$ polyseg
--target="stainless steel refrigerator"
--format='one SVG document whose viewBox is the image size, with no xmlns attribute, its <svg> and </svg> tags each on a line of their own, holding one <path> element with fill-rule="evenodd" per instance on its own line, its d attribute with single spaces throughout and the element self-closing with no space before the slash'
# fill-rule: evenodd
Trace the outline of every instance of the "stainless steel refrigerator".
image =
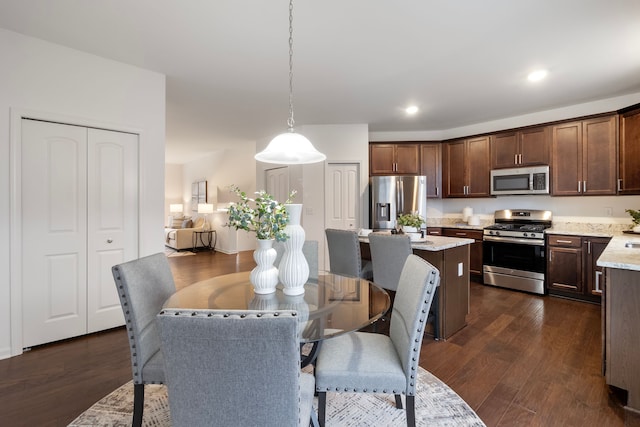
<svg viewBox="0 0 640 427">
<path fill-rule="evenodd" d="M 400 214 L 416 212 L 426 220 L 427 205 L 426 188 L 426 176 L 375 176 L 370 178 L 370 198 L 371 202 L 370 221 L 370 225 L 372 229 L 377 230 L 392 229 L 396 227 L 396 222 L 397 218 Z M 425 223 L 422 227 L 426 227 Z"/>
</svg>

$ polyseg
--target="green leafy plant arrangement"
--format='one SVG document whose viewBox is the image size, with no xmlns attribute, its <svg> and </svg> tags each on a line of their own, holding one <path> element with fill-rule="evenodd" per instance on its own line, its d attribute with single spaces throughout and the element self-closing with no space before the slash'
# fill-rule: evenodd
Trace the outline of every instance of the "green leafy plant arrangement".
<svg viewBox="0 0 640 427">
<path fill-rule="evenodd" d="M 628 214 L 632 217 L 632 221 L 634 225 L 640 225 L 640 211 L 631 209 L 626 209 L 625 212 L 630 213 Z"/>
<path fill-rule="evenodd" d="M 256 237 L 261 240 L 265 240 L 274 239 L 278 241 L 286 241 L 289 237 L 284 231 L 289 220 L 287 212 L 284 205 L 291 202 L 296 193 L 295 190 L 290 193 L 288 199 L 283 203 L 279 202 L 263 190 L 256 192 L 257 197 L 254 199 L 250 198 L 235 185 L 231 185 L 229 190 L 239 196 L 240 202 L 230 204 L 228 212 L 229 216 L 226 226 L 233 227 L 237 230 L 243 230 L 256 233 Z"/>
<path fill-rule="evenodd" d="M 409 214 L 401 214 L 398 218 L 398 224 L 402 226 L 414 227 L 418 230 L 424 222 L 425 223 L 424 219 L 416 213 L 411 213 Z"/>
</svg>

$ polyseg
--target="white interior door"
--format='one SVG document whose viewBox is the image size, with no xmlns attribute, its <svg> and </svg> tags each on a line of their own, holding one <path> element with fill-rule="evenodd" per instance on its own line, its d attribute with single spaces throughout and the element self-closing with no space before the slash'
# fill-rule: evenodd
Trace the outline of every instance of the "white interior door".
<svg viewBox="0 0 640 427">
<path fill-rule="evenodd" d="M 111 272 L 111 266 L 138 257 L 138 135 L 24 119 L 22 123 L 21 157 L 22 183 L 22 276 L 23 348 L 123 325 L 124 320 Z"/>
<path fill-rule="evenodd" d="M 359 164 L 338 164 L 330 163 L 328 166 L 328 172 L 326 175 L 326 199 L 325 208 L 326 228 L 345 229 L 360 229 L 360 187 Z"/>
<path fill-rule="evenodd" d="M 22 198 L 22 252 L 23 348 L 83 334 L 87 331 L 86 301 L 87 253 L 87 205 L 86 170 L 87 128 L 28 120 L 22 120 L 21 166 Z"/>
<path fill-rule="evenodd" d="M 111 271 L 111 266 L 136 258 L 138 253 L 138 181 L 137 176 L 138 154 L 138 135 L 95 129 L 88 129 L 88 181 L 87 260 L 88 269 L 87 288 L 87 329 L 89 333 L 114 327 L 124 324 L 124 318 Z"/>
<path fill-rule="evenodd" d="M 287 200 L 289 192 L 289 171 L 288 167 L 278 167 L 280 168 L 269 169 L 265 171 L 266 191 L 268 194 L 272 195 L 274 199 L 280 202 L 283 202 Z"/>
</svg>

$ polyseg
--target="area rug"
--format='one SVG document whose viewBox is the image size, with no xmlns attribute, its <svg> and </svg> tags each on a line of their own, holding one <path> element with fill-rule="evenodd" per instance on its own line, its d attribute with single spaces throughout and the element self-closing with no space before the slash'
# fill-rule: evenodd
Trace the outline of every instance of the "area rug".
<svg viewBox="0 0 640 427">
<path fill-rule="evenodd" d="M 193 252 L 189 251 L 177 251 L 170 249 L 166 249 L 164 254 L 168 257 L 179 257 L 184 256 L 197 255 Z"/>
<path fill-rule="evenodd" d="M 419 368 L 416 402 L 416 425 L 421 426 L 445 426 L 449 427 L 472 426 L 486 426 L 475 412 L 449 387 L 423 368 Z M 327 393 L 327 426 L 406 426 L 405 410 L 395 409 L 394 395 L 345 393 Z M 131 426 L 133 399 L 133 384 L 129 382 L 103 398 L 73 421 L 68 427 L 93 426 Z M 166 387 L 161 385 L 146 385 L 145 390 L 145 402 L 143 426 L 164 427 L 171 426 Z M 313 408 L 317 410 L 316 401 Z"/>
</svg>

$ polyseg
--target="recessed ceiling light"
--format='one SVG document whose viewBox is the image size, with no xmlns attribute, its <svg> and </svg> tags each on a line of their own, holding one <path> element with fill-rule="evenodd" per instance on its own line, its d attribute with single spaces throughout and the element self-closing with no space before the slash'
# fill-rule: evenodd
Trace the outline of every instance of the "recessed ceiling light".
<svg viewBox="0 0 640 427">
<path fill-rule="evenodd" d="M 419 110 L 420 109 L 416 106 L 410 106 L 406 108 L 405 111 L 408 115 L 412 115 L 416 114 Z"/>
<path fill-rule="evenodd" d="M 536 82 L 541 80 L 545 78 L 547 75 L 547 70 L 542 69 L 531 72 L 528 76 L 528 80 L 532 82 Z"/>
</svg>

